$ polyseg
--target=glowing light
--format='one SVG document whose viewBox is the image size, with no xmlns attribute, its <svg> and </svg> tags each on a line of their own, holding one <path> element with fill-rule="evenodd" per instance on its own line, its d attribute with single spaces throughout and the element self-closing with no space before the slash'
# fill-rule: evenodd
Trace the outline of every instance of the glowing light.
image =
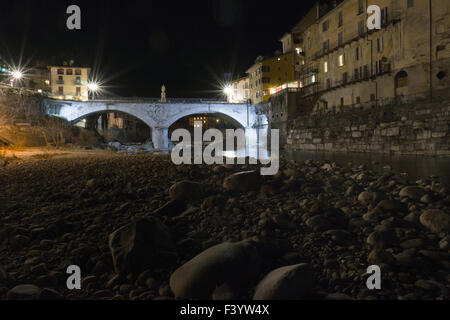
<svg viewBox="0 0 450 320">
<path fill-rule="evenodd" d="M 45 84 L 48 85 L 50 85 L 50 81 L 49 80 L 45 80 Z"/>
<path fill-rule="evenodd" d="M 270 94 L 272 95 L 276 93 L 276 89 L 275 88 L 271 88 L 270 90 Z"/>
<path fill-rule="evenodd" d="M 13 71 L 11 73 L 14 79 L 19 80 L 23 77 L 23 73 L 21 71 L 17 70 Z"/>
<path fill-rule="evenodd" d="M 42 90 L 40 89 L 38 89 L 38 93 L 42 93 Z"/>
<path fill-rule="evenodd" d="M 87 86 L 89 90 L 94 92 L 98 90 L 99 90 L 99 85 L 97 83 L 91 82 L 90 84 L 89 82 Z"/>
<path fill-rule="evenodd" d="M 232 89 L 231 86 L 227 85 L 226 87 L 225 85 L 224 92 L 226 95 L 230 95 L 232 93 Z"/>
</svg>

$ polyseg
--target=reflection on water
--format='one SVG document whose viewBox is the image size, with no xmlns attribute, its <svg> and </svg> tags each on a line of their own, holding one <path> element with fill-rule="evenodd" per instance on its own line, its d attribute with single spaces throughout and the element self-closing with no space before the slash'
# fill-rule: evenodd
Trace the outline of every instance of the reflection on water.
<svg viewBox="0 0 450 320">
<path fill-rule="evenodd" d="M 305 152 L 301 152 L 290 152 L 285 154 L 288 158 L 296 161 L 315 160 L 328 160 L 336 163 L 342 166 L 346 166 L 350 162 L 356 165 L 367 165 L 368 168 L 379 173 L 385 171 L 384 167 L 388 165 L 391 167 L 393 172 L 400 174 L 407 173 L 408 180 L 413 181 L 421 178 L 425 179 L 431 176 L 436 176 L 440 177 L 443 183 L 450 187 L 450 157 L 412 156 L 389 155 L 383 154 L 355 153 L 350 154 L 346 153 L 335 153 Z"/>
</svg>

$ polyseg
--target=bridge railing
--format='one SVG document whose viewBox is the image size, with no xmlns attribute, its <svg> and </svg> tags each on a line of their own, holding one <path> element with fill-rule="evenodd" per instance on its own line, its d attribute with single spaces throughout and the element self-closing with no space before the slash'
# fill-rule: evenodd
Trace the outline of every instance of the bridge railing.
<svg viewBox="0 0 450 320">
<path fill-rule="evenodd" d="M 143 97 L 97 97 L 97 98 L 89 100 L 91 102 L 140 102 L 168 104 L 173 103 L 218 103 L 229 104 L 226 99 L 210 98 L 168 98 L 165 102 L 161 102 L 161 98 Z"/>
</svg>

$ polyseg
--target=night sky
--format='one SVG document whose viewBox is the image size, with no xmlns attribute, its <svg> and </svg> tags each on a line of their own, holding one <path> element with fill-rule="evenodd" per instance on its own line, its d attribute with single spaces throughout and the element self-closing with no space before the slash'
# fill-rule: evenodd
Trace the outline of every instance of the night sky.
<svg viewBox="0 0 450 320">
<path fill-rule="evenodd" d="M 79 64 L 92 67 L 94 74 L 104 80 L 110 94 L 125 96 L 135 96 L 156 97 L 160 95 L 160 86 L 166 84 L 168 97 L 216 97 L 220 95 L 219 84 L 224 82 L 224 73 L 232 73 L 237 76 L 243 73 L 251 66 L 258 55 L 269 55 L 282 48 L 279 40 L 284 33 L 289 31 L 311 7 L 315 0 L 280 0 L 276 1 L 254 0 L 139 1 L 135 0 L 120 1 L 116 0 L 94 1 L 34 0 L 2 0 L 0 24 L 0 54 L 8 63 L 23 64 L 30 60 L 44 59 L 51 65 L 61 60 L 74 60 Z M 80 6 L 82 11 L 82 30 L 72 32 L 66 28 L 67 7 L 73 4 Z"/>
</svg>

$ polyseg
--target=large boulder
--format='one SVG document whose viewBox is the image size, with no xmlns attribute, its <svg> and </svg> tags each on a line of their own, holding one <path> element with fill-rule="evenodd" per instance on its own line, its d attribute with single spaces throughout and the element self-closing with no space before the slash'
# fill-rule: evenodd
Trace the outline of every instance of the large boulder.
<svg viewBox="0 0 450 320">
<path fill-rule="evenodd" d="M 176 298 L 181 299 L 193 299 L 197 298 L 210 299 L 216 287 L 226 283 L 236 288 L 248 288 L 256 281 L 259 273 L 260 265 L 260 261 L 257 244 L 252 239 L 234 243 L 227 242 L 212 247 L 204 251 L 186 263 L 175 271 L 170 278 L 170 287 Z"/>
<path fill-rule="evenodd" d="M 115 270 L 119 273 L 130 273 L 137 274 L 149 268 L 157 266 L 162 263 L 172 261 L 175 255 L 175 250 L 168 230 L 159 219 L 152 217 L 147 217 L 133 222 L 113 232 L 109 237 L 109 247 L 111 252 Z"/>
<path fill-rule="evenodd" d="M 450 232 L 450 215 L 447 213 L 439 209 L 428 209 L 421 214 L 420 219 L 421 224 L 430 230 L 435 233 L 446 232 Z"/>
<path fill-rule="evenodd" d="M 255 170 L 256 171 L 248 171 L 236 173 L 232 175 L 227 177 L 224 181 L 223 185 L 224 189 L 235 192 L 246 192 L 254 190 L 259 190 L 261 182 L 261 177 L 260 172 Z"/>
<path fill-rule="evenodd" d="M 176 183 L 170 187 L 169 191 L 169 195 L 172 200 L 189 201 L 194 201 L 202 198 L 204 193 L 203 185 L 197 182 L 189 181 L 182 181 Z"/>
<path fill-rule="evenodd" d="M 41 291 L 42 290 L 38 287 L 34 285 L 29 284 L 25 284 L 23 285 L 19 285 L 15 287 L 8 291 L 7 295 L 7 299 L 10 300 L 37 300 Z"/>
<path fill-rule="evenodd" d="M 419 201 L 421 198 L 425 193 L 425 192 L 422 188 L 415 186 L 409 186 L 402 188 L 398 195 L 402 198 L 408 198 L 412 200 Z"/>
<path fill-rule="evenodd" d="M 308 264 L 301 264 L 279 268 L 266 275 L 257 286 L 253 299 L 256 300 L 291 300 L 302 299 L 309 292 L 313 289 L 314 280 L 313 279 L 313 268 Z"/>
</svg>

